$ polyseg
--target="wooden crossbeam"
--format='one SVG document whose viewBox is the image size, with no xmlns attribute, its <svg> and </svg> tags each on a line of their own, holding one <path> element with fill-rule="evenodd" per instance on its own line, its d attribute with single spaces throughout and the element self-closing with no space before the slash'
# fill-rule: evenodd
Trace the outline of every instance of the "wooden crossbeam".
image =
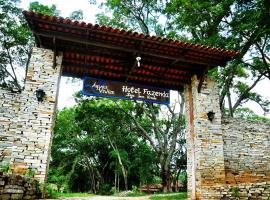
<svg viewBox="0 0 270 200">
<path fill-rule="evenodd" d="M 75 67 L 83 70 L 84 69 L 86 68 L 94 70 L 99 70 L 99 71 L 113 73 L 119 75 L 119 74 L 123 77 L 125 78 L 124 82 L 128 76 L 124 71 L 122 73 L 119 71 L 107 69 L 103 69 L 105 68 L 100 66 L 102 65 L 96 64 L 92 64 L 88 63 L 88 65 L 86 65 L 82 63 L 74 63 L 68 62 L 67 64 L 64 60 L 62 64 L 64 66 L 66 66 Z M 163 77 L 161 77 L 153 75 L 146 75 L 135 73 L 137 74 L 133 74 L 132 76 L 140 78 L 151 79 L 155 81 L 166 81 L 173 82 L 177 84 L 179 83 L 179 85 L 183 85 L 190 82 L 189 79 L 182 79 L 180 80 L 172 78 L 169 80 Z M 89 72 L 85 71 L 83 71 L 87 73 Z M 131 77 L 130 75 L 129 78 Z M 98 69 L 97 68 L 98 66 Z"/>
<path fill-rule="evenodd" d="M 63 32 L 62 33 L 55 31 L 49 30 L 51 31 L 40 30 L 34 32 L 35 34 L 44 37 L 51 38 L 55 37 L 58 40 L 68 41 L 77 43 L 85 45 L 86 44 L 98 47 L 117 50 L 121 52 L 130 52 L 128 53 L 140 52 L 142 56 L 143 55 L 166 59 L 171 60 L 176 60 L 176 59 L 180 61 L 203 65 L 205 66 L 207 64 L 211 66 L 217 66 L 221 63 L 219 62 L 209 62 L 209 59 L 208 61 L 190 60 L 186 58 L 182 58 L 177 55 L 176 56 L 170 55 L 166 55 L 158 53 L 146 51 L 138 51 L 141 49 L 134 47 L 127 47 L 121 46 L 114 44 L 110 44 L 103 42 L 94 41 L 79 37 L 73 36 L 71 37 L 70 35 Z"/>
</svg>

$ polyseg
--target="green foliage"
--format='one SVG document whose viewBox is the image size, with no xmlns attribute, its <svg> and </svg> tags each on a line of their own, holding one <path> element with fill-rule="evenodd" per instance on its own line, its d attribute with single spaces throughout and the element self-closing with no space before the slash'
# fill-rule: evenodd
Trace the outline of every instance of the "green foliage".
<svg viewBox="0 0 270 200">
<path fill-rule="evenodd" d="M 75 10 L 77 11 L 73 11 L 69 16 L 69 18 L 74 20 L 81 21 L 83 20 L 83 11 L 81 10 Z"/>
<path fill-rule="evenodd" d="M 187 199 L 187 193 L 183 192 L 181 193 L 175 194 L 159 195 L 155 195 L 150 197 L 150 200 L 182 200 Z"/>
<path fill-rule="evenodd" d="M 65 109 L 58 113 L 56 122 L 54 138 L 52 148 L 52 160 L 50 167 L 49 182 L 57 184 L 57 177 L 65 176 L 66 180 L 59 184 L 59 186 L 67 184 L 69 191 L 82 191 L 103 192 L 102 184 L 109 184 L 118 190 L 118 184 L 121 189 L 127 184 L 127 187 L 154 182 L 154 177 L 160 174 L 158 153 L 154 150 L 155 146 L 150 146 L 134 124 L 133 117 L 136 117 L 137 123 L 140 123 L 151 137 L 154 135 L 151 128 L 151 119 L 147 118 L 145 112 L 142 107 L 130 101 L 118 101 L 107 99 L 94 98 L 88 99 L 77 96 L 78 105 L 72 108 Z M 143 105 L 150 113 L 150 109 L 157 117 L 160 113 L 161 107 L 153 105 Z M 166 130 L 165 126 L 169 123 L 163 118 L 158 118 L 155 122 L 159 127 L 160 131 Z M 178 144 L 182 146 L 181 140 L 177 140 Z M 170 139 L 172 133 L 166 133 Z M 174 157 L 182 156 L 181 152 Z M 181 127 L 175 126 L 179 132 Z M 166 162 L 175 162 L 175 159 Z M 172 123 L 179 124 L 177 120 Z M 99 187 L 96 182 L 100 183 Z M 179 165 L 175 165 L 177 169 Z M 166 137 L 161 135 L 160 137 Z"/>
<path fill-rule="evenodd" d="M 41 199 L 42 198 L 43 184 L 41 184 L 38 180 L 36 183 L 36 193 L 35 194 L 37 199 Z"/>
<path fill-rule="evenodd" d="M 252 110 L 248 108 L 241 107 L 239 108 L 235 111 L 235 117 L 243 119 L 253 120 L 258 121 L 262 121 L 268 123 L 270 123 L 270 119 L 266 117 L 259 116 L 252 111 Z"/>
<path fill-rule="evenodd" d="M 113 193 L 112 186 L 109 184 L 102 184 L 100 187 L 99 192 L 98 193 L 102 195 L 112 195 Z"/>
<path fill-rule="evenodd" d="M 187 172 L 183 172 L 179 175 L 179 179 L 180 181 L 183 185 L 183 190 L 187 190 L 187 180 L 188 182 L 187 177 Z"/>
<path fill-rule="evenodd" d="M 106 9 L 106 13 L 97 14 L 97 23 L 133 30 L 147 34 L 153 34 L 169 38 L 178 39 L 234 50 L 240 51 L 239 55 L 225 67 L 213 69 L 209 74 L 218 80 L 221 94 L 220 105 L 224 112 L 225 101 L 229 101 L 229 108 L 231 115 L 240 107 L 248 101 L 253 101 L 260 105 L 266 114 L 269 110 L 270 102 L 251 90 L 265 77 L 270 80 L 270 59 L 269 55 L 270 51 L 269 45 L 270 41 L 270 23 L 266 19 L 270 19 L 270 2 L 261 0 L 239 1 L 234 0 L 216 1 L 205 1 L 201 0 L 191 1 L 181 0 L 165 1 L 151 0 L 129 1 L 107 0 L 100 6 Z M 235 100 L 230 97 L 233 90 L 237 96 Z"/>
<path fill-rule="evenodd" d="M 35 174 L 35 171 L 30 168 L 29 168 L 26 174 L 27 177 L 34 178 Z"/>
<path fill-rule="evenodd" d="M 118 109 L 112 100 L 104 99 L 93 99 L 89 100 L 82 100 L 78 105 L 73 108 L 65 109 L 58 113 L 56 122 L 55 131 L 52 148 L 52 161 L 50 165 L 48 181 L 57 185 L 58 189 L 67 187 L 69 191 L 93 191 L 104 192 L 103 184 L 111 184 L 109 192 L 114 182 L 115 171 L 120 179 L 120 187 L 123 187 L 122 169 L 118 157 L 119 154 L 122 164 L 126 169 L 128 177 L 128 182 L 133 185 L 138 185 L 141 179 L 150 181 L 154 173 L 157 173 L 156 166 L 156 158 L 155 154 L 148 145 L 137 136 L 130 127 L 130 119 L 125 117 L 125 113 Z M 132 112 L 133 103 L 129 101 L 120 103 L 127 112 Z M 100 183 L 99 189 L 91 178 L 92 176 Z M 117 149 L 112 148 L 109 137 L 112 143 Z"/>
<path fill-rule="evenodd" d="M 54 194 L 54 190 L 52 186 L 50 184 L 46 184 L 46 198 L 53 198 Z"/>
<path fill-rule="evenodd" d="M 231 192 L 233 197 L 240 197 L 239 188 L 236 186 L 231 188 Z"/>
<path fill-rule="evenodd" d="M 2 163 L 1 170 L 3 173 L 10 173 L 11 171 L 11 167 L 10 163 L 4 163 L 6 162 Z"/>
<path fill-rule="evenodd" d="M 107 11 L 112 11 L 112 17 L 108 16 L 107 13 L 102 13 L 97 15 L 97 22 L 101 24 L 110 25 L 115 27 L 135 30 L 147 34 L 154 32 L 158 35 L 163 35 L 163 30 L 159 20 L 160 14 L 165 7 L 165 5 L 162 1 L 156 0 L 140 0 L 136 1 L 122 0 L 123 1 L 115 0 L 108 0 L 100 4 L 100 6 L 107 9 Z"/>
<path fill-rule="evenodd" d="M 51 198 L 58 198 L 56 199 L 61 198 L 62 200 L 62 198 L 77 197 L 89 197 L 93 196 L 93 194 L 85 193 L 65 193 L 57 192 L 53 192 Z"/>
<path fill-rule="evenodd" d="M 22 9 L 20 9 L 18 5 L 21 2 L 18 0 L 0 0 L 0 86 L 7 88 L 11 90 L 20 91 L 22 90 L 22 85 L 23 79 L 18 76 L 18 69 L 25 69 L 30 57 L 30 51 L 33 44 L 33 40 L 32 35 L 24 18 L 22 14 Z"/>
<path fill-rule="evenodd" d="M 225 95 L 233 103 L 229 108 L 231 113 L 234 113 L 236 109 L 248 101 L 253 101 L 259 104 L 266 113 L 269 111 L 269 101 L 263 99 L 261 95 L 251 91 L 264 76 L 270 78 L 269 74 L 270 70 L 269 62 L 266 62 L 266 58 L 269 53 L 265 44 L 269 43 L 270 23 L 265 21 L 265 16 L 270 17 L 269 12 L 269 1 L 252 0 L 250 1 L 237 1 L 233 0 L 219 1 L 199 1 L 191 2 L 183 0 L 169 2 L 166 9 L 171 15 L 173 20 L 169 23 L 191 34 L 191 40 L 195 42 L 229 49 L 240 50 L 240 54 L 235 61 L 231 62 L 224 68 L 215 69 L 216 73 L 211 73 L 219 82 L 221 90 L 221 94 L 220 103 L 222 108 L 224 105 Z M 231 100 L 230 93 L 232 88 L 237 95 L 236 101 Z M 249 82 L 245 81 L 249 78 Z"/>
<path fill-rule="evenodd" d="M 29 8 L 30 11 L 32 11 L 47 15 L 52 16 L 58 16 L 60 15 L 60 11 L 56 8 L 56 4 L 55 6 L 54 4 L 49 7 L 50 6 L 44 5 L 42 4 L 37 1 L 33 2 L 31 2 Z"/>
</svg>

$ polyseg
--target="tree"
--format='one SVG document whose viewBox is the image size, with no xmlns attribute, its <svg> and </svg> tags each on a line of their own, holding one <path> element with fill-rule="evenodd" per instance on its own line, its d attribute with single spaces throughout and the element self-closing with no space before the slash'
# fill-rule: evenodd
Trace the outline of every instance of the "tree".
<svg viewBox="0 0 270 200">
<path fill-rule="evenodd" d="M 269 36 L 270 26 L 269 19 L 270 2 L 266 0 L 257 0 L 243 1 L 235 0 L 217 1 L 213 0 L 209 1 L 198 0 L 194 1 L 180 0 L 167 1 L 159 0 L 121 1 L 115 0 L 108 0 L 102 4 L 113 16 L 106 16 L 104 13 L 97 16 L 98 22 L 122 28 L 129 28 L 147 34 L 154 34 L 175 39 L 187 40 L 198 43 L 235 50 L 240 50 L 240 54 L 234 61 L 230 63 L 224 68 L 217 68 L 208 74 L 214 77 L 218 80 L 220 87 L 220 105 L 223 112 L 226 98 L 229 105 L 230 115 L 232 116 L 236 109 L 248 101 L 253 101 L 259 104 L 266 114 L 269 110 L 270 102 L 251 90 L 265 77 L 269 79 Z M 238 96 L 234 101 L 231 96 L 232 91 Z M 246 79 L 250 80 L 247 83 Z"/>
<path fill-rule="evenodd" d="M 0 86 L 8 89 L 14 91 L 22 91 L 25 80 L 25 73 L 30 60 L 31 54 L 31 50 L 34 44 L 34 39 L 26 21 L 22 13 L 23 10 L 19 7 L 20 0 L 0 0 Z M 29 10 L 43 14 L 54 16 L 59 16 L 60 12 L 55 5 L 49 6 L 41 4 L 37 2 L 31 2 L 29 6 Z M 83 12 L 80 10 L 74 12 L 69 16 L 73 19 L 80 20 L 83 18 Z"/>
<path fill-rule="evenodd" d="M 108 140 L 110 145 L 112 149 L 111 152 L 112 158 L 116 159 L 122 173 L 126 191 L 128 188 L 128 171 L 127 169 L 129 165 L 129 160 L 127 154 L 126 149 L 120 149 L 123 144 L 129 140 L 123 141 L 124 135 L 128 135 L 129 128 L 127 123 L 122 119 L 123 116 L 119 112 L 112 104 L 109 100 L 98 101 L 92 100 L 90 101 L 86 100 L 81 102 L 79 108 L 77 108 L 77 119 L 81 128 L 90 134 L 96 134 L 98 133 L 102 135 Z M 91 129 L 95 126 L 95 130 Z M 91 124 L 91 128 L 89 123 L 95 123 Z M 85 113 L 85 111 L 86 110 L 89 112 Z M 129 105 L 124 108 L 126 109 Z"/>
<path fill-rule="evenodd" d="M 104 2 L 106 3 L 101 3 L 101 6 L 109 11 L 112 11 L 112 17 L 107 16 L 104 12 L 97 15 L 97 22 L 101 24 L 107 25 L 111 25 L 126 29 L 128 28 L 137 31 L 142 32 L 145 34 L 149 34 L 153 32 L 157 35 L 164 35 L 164 30 L 162 30 L 162 26 L 158 18 L 163 14 L 161 12 L 165 5 L 162 1 L 156 0 L 142 0 L 134 1 L 124 0 L 120 1 L 116 0 L 108 0 Z"/>
<path fill-rule="evenodd" d="M 162 107 L 157 105 L 146 103 L 135 103 L 136 112 L 132 111 L 127 112 L 122 109 L 121 104 L 117 106 L 124 111 L 131 120 L 132 129 L 136 130 L 136 133 L 148 142 L 148 144 L 152 147 L 158 158 L 161 172 L 162 184 L 164 193 L 171 190 L 171 173 L 173 162 L 173 158 L 175 155 L 177 149 L 183 149 L 184 143 L 179 142 L 184 139 L 184 126 L 185 122 L 184 120 L 183 113 L 184 103 L 183 96 L 181 93 L 181 101 L 179 100 L 179 104 L 177 103 L 173 105 L 167 105 L 166 107 Z M 179 111 L 176 110 L 178 105 Z M 179 155 L 180 157 L 185 155 Z"/>
<path fill-rule="evenodd" d="M 170 188 L 170 170 L 172 158 L 175 152 L 177 140 L 181 137 L 183 137 L 183 101 L 182 101 L 179 113 L 175 113 L 175 108 L 168 106 L 164 109 L 168 110 L 166 119 L 159 119 L 159 115 L 162 108 L 148 104 L 143 104 L 137 103 L 136 105 L 142 115 L 144 115 L 144 120 L 140 120 L 132 113 L 128 113 L 133 122 L 132 124 L 137 128 L 137 133 L 146 140 L 147 140 L 159 158 L 163 188 L 165 192 Z M 155 33 L 156 35 L 163 36 L 166 34 L 170 37 L 176 37 L 175 31 L 169 28 L 167 21 L 164 25 L 158 20 L 162 16 L 168 17 L 163 11 L 166 7 L 165 1 L 151 0 L 127 1 L 108 0 L 104 3 L 100 5 L 112 12 L 112 17 L 107 16 L 103 13 L 97 15 L 97 19 L 98 23 L 116 26 L 122 28 L 129 28 L 147 34 Z M 148 122 L 147 126 L 151 124 L 152 129 L 144 126 L 146 121 Z M 166 19 L 168 22 L 169 18 Z"/>
<path fill-rule="evenodd" d="M 58 113 L 56 122 L 55 131 L 52 148 L 52 161 L 50 167 L 50 176 L 49 181 L 56 183 L 58 181 L 52 177 L 68 174 L 67 179 L 63 183 L 67 183 L 70 189 L 74 191 L 79 190 L 73 186 L 78 185 L 77 180 L 84 182 L 87 187 L 82 187 L 83 190 L 95 192 L 102 192 L 103 189 L 110 190 L 110 185 L 115 185 L 115 189 L 119 186 L 126 189 L 145 181 L 150 181 L 158 171 L 155 168 L 157 160 L 155 154 L 148 145 L 137 136 L 134 131 L 130 129 L 130 120 L 122 116 L 124 113 L 116 107 L 113 101 L 106 99 L 84 99 L 80 98 L 80 103 L 76 106 L 72 108 L 66 109 Z M 127 102 L 121 108 L 127 111 L 133 107 L 132 102 Z M 140 160 L 137 153 L 144 154 L 144 158 L 152 158 L 146 161 Z M 79 176 L 79 174 L 84 174 L 87 172 L 88 175 Z M 147 165 L 141 165 L 142 162 L 149 164 Z M 113 178 L 114 175 L 117 179 L 115 182 Z"/>
<path fill-rule="evenodd" d="M 30 58 L 31 52 L 31 48 L 33 44 L 32 35 L 22 14 L 22 10 L 17 5 L 21 2 L 18 0 L 0 0 L 0 63 L 0 86 L 15 91 L 21 91 L 23 83 L 24 75 L 22 75 L 22 71 L 19 76 L 19 72 L 21 68 L 25 69 L 28 64 Z"/>
<path fill-rule="evenodd" d="M 83 20 L 83 11 L 81 10 L 75 10 L 77 11 L 73 11 L 69 16 L 70 19 L 76 20 L 80 21 Z"/>
<path fill-rule="evenodd" d="M 270 23 L 265 19 L 270 17 L 269 11 L 270 5 L 270 1 L 260 0 L 240 1 L 236 0 L 216 1 L 206 1 L 198 0 L 193 2 L 182 0 L 175 0 L 167 4 L 166 11 L 170 14 L 172 19 L 170 23 L 177 28 L 192 35 L 191 40 L 195 42 L 229 49 L 240 50 L 239 56 L 225 67 L 214 70 L 211 74 L 218 79 L 221 88 L 220 105 L 224 111 L 224 102 L 226 97 L 228 100 L 230 115 L 232 116 L 236 109 L 248 101 L 253 101 L 259 104 L 266 114 L 269 110 L 270 101 L 266 100 L 260 95 L 251 91 L 263 77 L 269 77 L 269 49 L 266 42 L 269 41 Z M 237 97 L 233 102 L 231 95 L 233 90 Z M 244 80 L 249 79 L 249 83 Z"/>
<path fill-rule="evenodd" d="M 29 8 L 29 10 L 35 12 L 40 13 L 45 15 L 54 16 L 58 16 L 60 15 L 60 11 L 57 9 L 56 5 L 52 4 L 51 6 L 44 5 L 40 3 L 37 1 L 33 2 L 31 2 Z"/>
<path fill-rule="evenodd" d="M 242 119 L 253 120 L 259 121 L 263 121 L 269 123 L 270 123 L 270 119 L 268 118 L 256 115 L 251 109 L 247 108 L 246 108 L 240 107 L 242 108 L 238 108 L 235 112 L 235 117 Z"/>
</svg>

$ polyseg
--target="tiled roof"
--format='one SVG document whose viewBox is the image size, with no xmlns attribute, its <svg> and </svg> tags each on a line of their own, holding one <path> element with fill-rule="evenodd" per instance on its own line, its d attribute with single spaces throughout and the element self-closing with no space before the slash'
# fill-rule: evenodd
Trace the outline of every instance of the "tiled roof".
<svg viewBox="0 0 270 200">
<path fill-rule="evenodd" d="M 195 74 L 202 76 L 206 70 L 219 66 L 224 66 L 226 62 L 234 58 L 239 52 L 216 48 L 209 47 L 202 45 L 179 41 L 153 36 L 145 35 L 140 33 L 104 26 L 94 25 L 90 23 L 80 22 L 53 16 L 44 15 L 33 12 L 24 11 L 24 14 L 35 36 L 37 46 L 63 52 L 63 75 L 77 77 L 81 77 L 86 75 L 99 78 L 137 83 L 166 88 L 181 90 L 184 84 L 189 83 L 191 77 Z M 137 68 L 136 57 L 141 57 L 141 66 Z"/>
</svg>

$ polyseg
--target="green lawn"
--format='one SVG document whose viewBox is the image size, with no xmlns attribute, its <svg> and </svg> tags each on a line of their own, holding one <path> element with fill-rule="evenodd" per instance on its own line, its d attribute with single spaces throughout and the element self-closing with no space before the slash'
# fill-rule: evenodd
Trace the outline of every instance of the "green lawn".
<svg viewBox="0 0 270 200">
<path fill-rule="evenodd" d="M 183 193 L 169 194 L 159 195 L 155 195 L 149 198 L 152 200 L 186 200 L 187 198 L 187 193 L 185 192 L 181 192 Z"/>
<path fill-rule="evenodd" d="M 85 193 L 60 193 L 54 192 L 53 194 L 53 198 L 69 197 L 84 197 L 93 196 L 93 194 Z"/>
</svg>

